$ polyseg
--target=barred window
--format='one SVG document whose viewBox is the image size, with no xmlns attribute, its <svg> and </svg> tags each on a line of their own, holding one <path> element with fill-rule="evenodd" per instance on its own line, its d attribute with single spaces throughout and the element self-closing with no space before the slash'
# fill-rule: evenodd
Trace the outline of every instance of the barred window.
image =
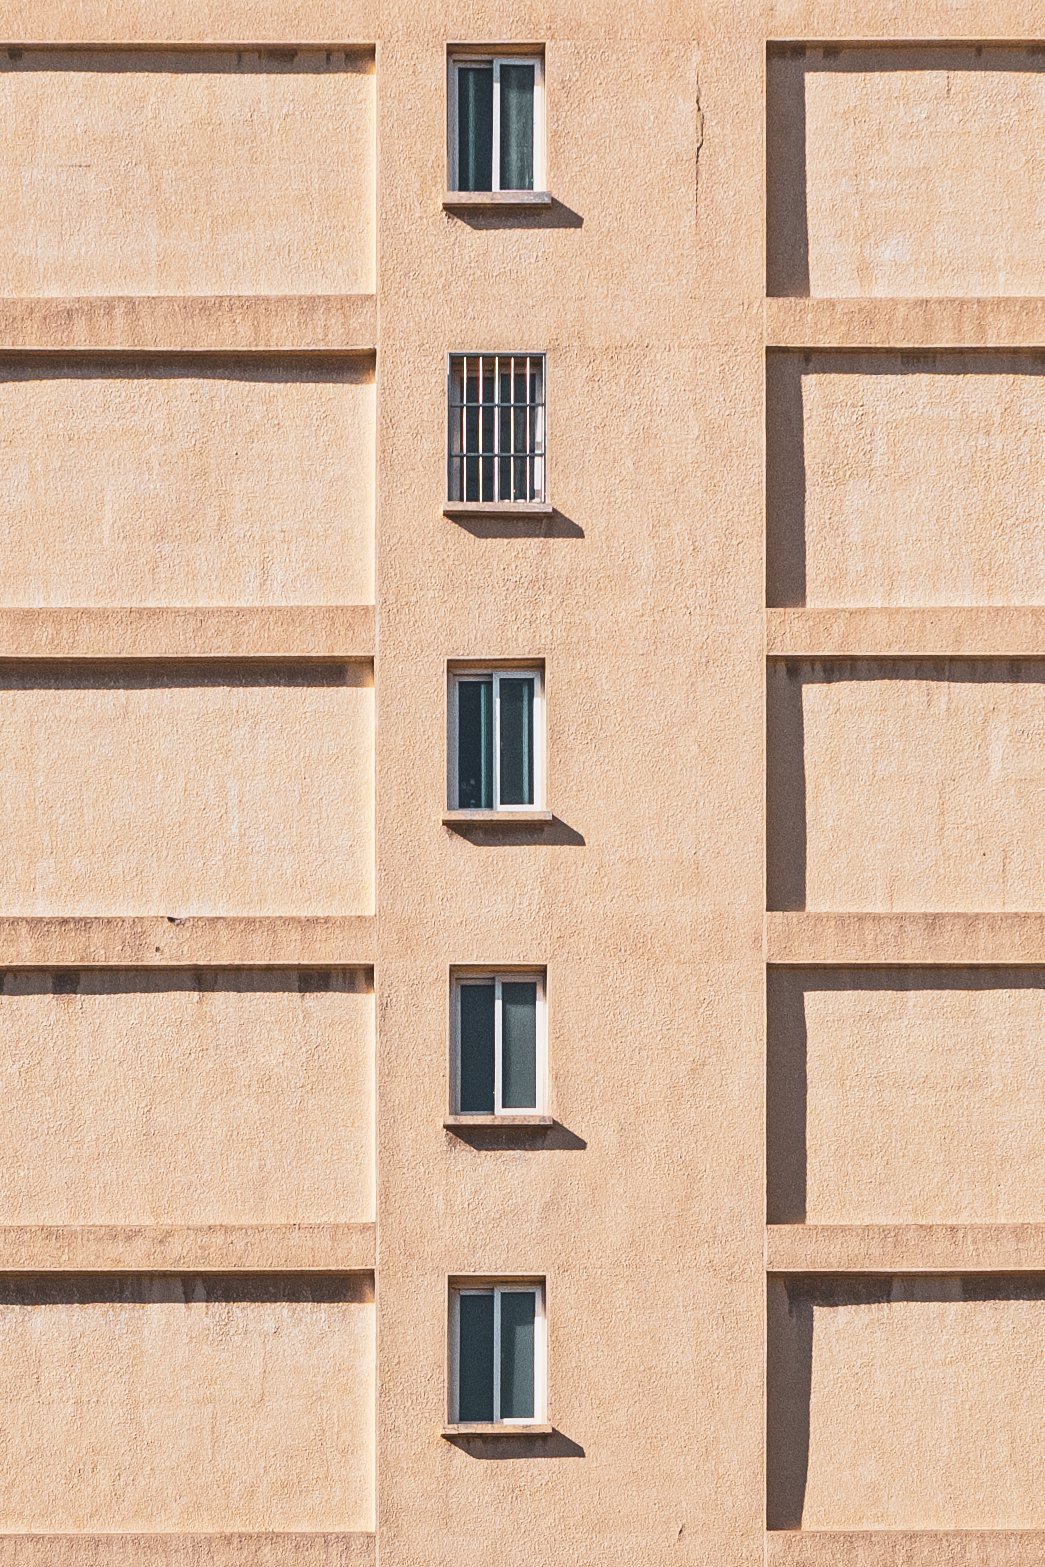
<svg viewBox="0 0 1045 1567">
<path fill-rule="evenodd" d="M 544 354 L 463 354 L 451 356 L 449 380 L 449 498 L 450 502 L 543 502 L 545 498 L 544 399 Z"/>
</svg>

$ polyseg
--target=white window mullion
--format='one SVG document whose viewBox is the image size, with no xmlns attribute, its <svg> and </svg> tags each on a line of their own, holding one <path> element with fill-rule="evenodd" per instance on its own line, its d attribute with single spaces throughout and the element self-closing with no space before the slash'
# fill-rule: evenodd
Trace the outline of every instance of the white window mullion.
<svg viewBox="0 0 1045 1567">
<path fill-rule="evenodd" d="M 492 677 L 493 756 L 493 810 L 500 810 L 500 755 L 501 751 L 500 734 L 500 676 L 495 672 Z"/>
<path fill-rule="evenodd" d="M 492 62 L 493 80 L 493 102 L 491 191 L 498 192 L 500 188 L 500 61 L 495 58 Z"/>
<path fill-rule="evenodd" d="M 494 1064 L 495 1070 L 495 1114 L 499 1115 L 503 1114 L 503 1081 L 502 1077 L 503 1049 L 503 1021 L 502 982 L 499 976 L 494 979 L 495 997 L 495 1018 L 494 1046 L 495 1056 Z"/>
<path fill-rule="evenodd" d="M 500 487 L 500 435 L 501 393 L 499 356 L 495 355 L 493 359 L 493 397 L 492 401 L 493 419 L 493 500 L 498 501 L 503 500 Z"/>
<path fill-rule="evenodd" d="M 500 1373 L 501 1351 L 501 1338 L 500 1289 L 495 1287 L 492 1292 L 493 1298 L 493 1320 L 494 1334 L 493 1357 L 493 1420 L 498 1423 L 501 1418 L 501 1380 Z"/>
</svg>

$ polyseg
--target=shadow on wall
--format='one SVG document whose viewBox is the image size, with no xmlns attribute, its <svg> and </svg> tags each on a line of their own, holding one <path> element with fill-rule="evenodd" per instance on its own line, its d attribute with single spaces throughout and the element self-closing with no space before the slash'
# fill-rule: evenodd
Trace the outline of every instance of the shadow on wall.
<svg viewBox="0 0 1045 1567">
<path fill-rule="evenodd" d="M 583 227 L 583 216 L 554 198 L 550 207 L 527 210 L 474 212 L 463 210 L 453 210 L 447 216 L 476 230 L 521 229 L 579 229 Z"/>
<path fill-rule="evenodd" d="M 587 1147 L 586 1140 L 556 1121 L 551 1127 L 470 1127 L 458 1125 L 448 1129 L 448 1135 L 477 1150 L 525 1147 L 529 1151 L 584 1151 Z"/>
<path fill-rule="evenodd" d="M 583 1458 L 586 1454 L 584 1448 L 557 1430 L 547 1435 L 528 1435 L 520 1428 L 520 1435 L 488 1437 L 472 1434 L 447 1436 L 445 1440 L 471 1458 L 483 1460 L 556 1459 Z"/>
<path fill-rule="evenodd" d="M 849 1277 L 817 1276 L 772 1277 L 769 1281 L 768 1305 L 766 1526 L 772 1530 L 802 1529 L 809 1465 L 815 1321 L 818 1313 L 857 1306 L 892 1305 L 902 1309 L 904 1302 L 939 1303 L 1018 1300 L 1045 1302 L 1045 1277 L 1010 1275 L 923 1276 L 878 1274 Z M 864 1390 L 853 1381 L 851 1406 L 858 1410 Z"/>
<path fill-rule="evenodd" d="M 459 516 L 451 519 L 461 529 L 480 539 L 505 538 L 585 538 L 584 528 L 555 509 L 551 517 L 528 519 L 524 517 L 500 518 L 467 518 Z"/>
<path fill-rule="evenodd" d="M 515 846 L 585 846 L 585 838 L 556 816 L 548 825 L 525 826 L 512 822 L 510 814 L 505 812 L 505 822 L 489 821 L 478 823 L 456 822 L 447 825 L 451 831 L 476 846 L 485 847 L 508 845 Z"/>
</svg>

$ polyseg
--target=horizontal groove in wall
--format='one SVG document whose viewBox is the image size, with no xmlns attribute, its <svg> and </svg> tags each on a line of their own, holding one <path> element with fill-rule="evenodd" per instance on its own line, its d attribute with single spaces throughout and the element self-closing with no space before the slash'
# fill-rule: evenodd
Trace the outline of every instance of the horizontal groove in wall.
<svg viewBox="0 0 1045 1567">
<path fill-rule="evenodd" d="M 375 921 L 372 916 L 195 916 L 173 917 L 43 917 L 19 916 L 0 918 L 0 966 L 17 967 L 199 966 L 216 967 L 372 967 L 376 943 Z"/>
<path fill-rule="evenodd" d="M 1039 1531 L 803 1531 L 771 1531 L 767 1536 L 767 1567 L 889 1567 L 1038 1567 L 1045 1558 L 1045 1532 Z"/>
<path fill-rule="evenodd" d="M 1045 345 L 1045 298 L 815 299 L 811 298 L 766 298 L 764 312 L 765 342 L 772 347 L 869 349 L 882 348 L 1038 348 Z"/>
<path fill-rule="evenodd" d="M 0 1226 L 0 1273 L 67 1271 L 72 1272 L 281 1272 L 372 1273 L 375 1265 L 375 1233 L 373 1224 L 359 1224 L 126 1226 L 122 1225 Z"/>
<path fill-rule="evenodd" d="M 795 913 L 773 912 L 766 915 L 766 959 L 769 964 L 858 966 L 886 964 L 969 965 L 1036 965 L 1045 962 L 1045 913 Z"/>
<path fill-rule="evenodd" d="M 109 608 L 100 607 L 0 609 L 0 659 L 171 659 L 247 659 L 363 661 L 373 659 L 375 616 L 373 605 L 341 606 L 172 608 L 162 607 Z"/>
<path fill-rule="evenodd" d="M 376 300 L 372 294 L 359 295 L 241 296 L 167 296 L 0 299 L 0 353 L 69 351 L 154 352 L 258 352 L 371 355 L 376 349 Z"/>
<path fill-rule="evenodd" d="M 0 1567 L 371 1567 L 377 1558 L 373 1534 L 303 1533 L 285 1534 L 123 1534 L 0 1534 Z"/>
<path fill-rule="evenodd" d="M 916 1273 L 1045 1272 L 1045 1224 L 981 1224 L 825 1225 L 780 1224 L 766 1227 L 766 1267 L 770 1273 Z"/>
<path fill-rule="evenodd" d="M 766 611 L 767 651 L 768 657 L 862 657 L 965 656 L 988 657 L 1038 656 L 1045 647 L 1045 607 L 1014 607 L 779 609 Z"/>
</svg>

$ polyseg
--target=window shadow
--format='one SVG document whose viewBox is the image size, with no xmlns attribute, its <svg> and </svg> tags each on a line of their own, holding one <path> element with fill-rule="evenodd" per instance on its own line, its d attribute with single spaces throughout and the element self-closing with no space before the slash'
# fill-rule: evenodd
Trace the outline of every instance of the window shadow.
<svg viewBox="0 0 1045 1567">
<path fill-rule="evenodd" d="M 524 825 L 512 822 L 509 813 L 505 813 L 507 819 L 504 823 L 492 821 L 477 823 L 453 822 L 451 831 L 478 847 L 505 846 L 584 846 L 586 841 L 581 834 L 557 817 L 546 825 Z"/>
<path fill-rule="evenodd" d="M 556 538 L 573 539 L 585 537 L 584 529 L 556 509 L 550 518 L 502 517 L 465 517 L 459 516 L 449 519 L 457 526 L 477 538 L 487 539 L 500 538 Z"/>
<path fill-rule="evenodd" d="M 583 227 L 583 217 L 565 204 L 553 198 L 551 206 L 543 208 L 506 210 L 488 209 L 481 211 L 472 211 L 461 209 L 448 210 L 447 215 L 475 230 L 526 229 L 579 229 Z"/>
<path fill-rule="evenodd" d="M 587 1141 L 557 1121 L 550 1127 L 519 1126 L 477 1127 L 455 1126 L 447 1129 L 448 1135 L 477 1150 L 511 1149 L 522 1148 L 533 1151 L 581 1151 L 587 1148 Z"/>
<path fill-rule="evenodd" d="M 803 708 L 804 666 L 792 661 L 771 661 L 767 673 L 767 818 L 766 822 L 767 906 L 771 910 L 802 911 L 806 904 L 806 867 L 807 863 L 805 749 Z"/>
<path fill-rule="evenodd" d="M 793 1224 L 807 1221 L 808 1099 L 807 1029 L 805 1006 L 808 972 L 769 968 L 767 975 L 767 1064 L 766 1187 L 767 1221 L 772 1224 Z"/>
<path fill-rule="evenodd" d="M 550 1435 L 527 1434 L 521 1430 L 518 1436 L 484 1436 L 477 1434 L 461 1434 L 449 1435 L 444 1439 L 471 1458 L 482 1460 L 557 1459 L 585 1458 L 585 1448 L 555 1429 Z"/>
</svg>

